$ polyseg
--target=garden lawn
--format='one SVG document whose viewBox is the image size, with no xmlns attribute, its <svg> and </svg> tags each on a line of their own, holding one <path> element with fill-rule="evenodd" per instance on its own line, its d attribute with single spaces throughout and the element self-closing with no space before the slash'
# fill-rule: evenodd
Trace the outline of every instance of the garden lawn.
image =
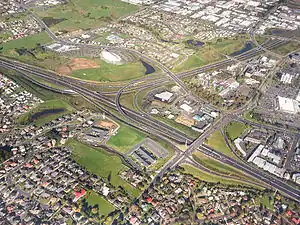
<svg viewBox="0 0 300 225">
<path fill-rule="evenodd" d="M 107 216 L 107 215 L 115 210 L 115 207 L 101 196 L 93 191 L 89 190 L 91 191 L 88 191 L 86 196 L 85 197 L 87 201 L 90 206 L 98 205 L 99 207 L 99 214 Z"/>
<path fill-rule="evenodd" d="M 110 138 L 107 143 L 110 146 L 123 153 L 125 153 L 128 151 L 145 138 L 145 134 L 139 131 L 124 124 L 121 124 L 119 129 L 118 130 L 116 135 L 111 137 Z"/>
<path fill-rule="evenodd" d="M 230 140 L 232 140 L 232 141 L 239 137 L 247 128 L 247 127 L 248 126 L 243 123 L 232 121 L 234 122 L 229 123 L 227 127 L 226 126 L 226 131 Z"/>
<path fill-rule="evenodd" d="M 89 171 L 103 178 L 104 179 L 108 180 L 109 174 L 111 178 L 110 183 L 116 187 L 121 186 L 133 197 L 139 196 L 140 191 L 132 186 L 124 180 L 118 175 L 120 171 L 127 169 L 126 165 L 123 165 L 121 159 L 117 156 L 109 153 L 101 149 L 95 149 L 88 146 L 75 140 L 72 139 L 67 142 L 67 145 L 72 147 L 72 156 L 77 163 L 84 167 Z"/>
<path fill-rule="evenodd" d="M 100 66 L 99 68 L 94 68 L 78 70 L 72 72 L 72 76 L 81 79 L 101 82 L 106 81 L 112 82 L 129 80 L 141 77 L 145 75 L 146 68 L 143 66 L 141 62 L 128 63 L 126 64 L 120 65 L 116 65 L 108 63 L 102 60 L 96 59 Z"/>
<path fill-rule="evenodd" d="M 114 20 L 138 10 L 137 6 L 124 2 L 120 0 L 71 0 L 66 4 L 62 4 L 51 8 L 45 11 L 36 11 L 41 18 L 45 17 L 57 19 L 63 19 L 65 20 L 51 27 L 52 29 L 56 30 L 64 30 L 71 31 L 81 29 L 87 29 L 97 27 L 99 27 L 105 23 Z"/>
<path fill-rule="evenodd" d="M 230 157 L 236 158 L 236 156 L 232 153 L 231 149 L 227 146 L 223 136 L 221 132 L 220 131 L 216 131 L 208 137 L 207 142 L 206 142 L 208 146 L 209 146 L 215 150 L 223 153 Z"/>
<path fill-rule="evenodd" d="M 56 100 L 49 100 L 42 103 L 33 108 L 28 112 L 22 115 L 18 118 L 18 122 L 23 125 L 30 124 L 28 123 L 33 123 L 37 126 L 41 126 L 48 122 L 49 122 L 58 118 L 62 116 L 63 115 L 70 113 L 74 111 L 74 108 L 70 106 L 67 102 L 64 101 L 59 99 L 54 99 Z M 53 110 L 53 113 L 49 112 L 42 114 L 43 110 L 44 112 L 46 110 Z M 41 113 L 41 115 L 36 117 L 37 118 L 33 118 L 34 115 L 35 117 L 37 113 Z M 55 111 L 55 110 L 60 110 L 56 112 Z"/>
</svg>

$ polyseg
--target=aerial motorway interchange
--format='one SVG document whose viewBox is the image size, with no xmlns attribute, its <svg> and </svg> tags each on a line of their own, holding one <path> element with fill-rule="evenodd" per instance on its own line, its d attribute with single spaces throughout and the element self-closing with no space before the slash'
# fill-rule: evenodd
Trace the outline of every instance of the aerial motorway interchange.
<svg viewBox="0 0 300 225">
<path fill-rule="evenodd" d="M 0 105 L 3 110 L 0 115 L 1 191 L 0 201 L 3 224 L 76 224 L 247 224 L 299 224 L 300 180 L 300 67 L 299 10 L 296 1 L 251 1 L 247 2 L 227 1 L 188 2 L 183 0 L 122 0 L 106 1 L 60 0 L 54 1 L 34 0 L 10 1 L 1 4 L 0 30 Z"/>
</svg>

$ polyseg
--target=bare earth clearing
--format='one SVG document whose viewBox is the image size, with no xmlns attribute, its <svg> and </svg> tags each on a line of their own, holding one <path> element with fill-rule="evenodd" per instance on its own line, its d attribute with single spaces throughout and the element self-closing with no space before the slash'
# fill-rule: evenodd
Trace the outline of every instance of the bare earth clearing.
<svg viewBox="0 0 300 225">
<path fill-rule="evenodd" d="M 82 58 L 75 58 L 66 64 L 61 66 L 56 69 L 56 72 L 63 75 L 72 75 L 72 71 L 80 70 L 84 69 L 95 68 L 99 68 L 100 66 L 98 63 L 91 60 L 86 59 Z"/>
</svg>

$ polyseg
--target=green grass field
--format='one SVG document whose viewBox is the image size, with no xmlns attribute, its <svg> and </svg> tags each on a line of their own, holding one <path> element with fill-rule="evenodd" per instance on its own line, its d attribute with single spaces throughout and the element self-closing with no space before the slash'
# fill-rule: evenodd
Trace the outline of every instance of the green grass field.
<svg viewBox="0 0 300 225">
<path fill-rule="evenodd" d="M 87 29 L 102 26 L 106 22 L 117 19 L 130 13 L 137 10 L 138 8 L 137 6 L 123 2 L 119 0 L 70 0 L 67 4 L 63 4 L 49 9 L 45 11 L 39 11 L 37 12 L 40 17 L 51 17 L 57 19 L 65 19 L 65 20 L 51 27 L 55 30 L 66 30 L 71 31 L 79 29 Z"/>
<path fill-rule="evenodd" d="M 244 114 L 244 118 L 250 121 L 257 123 L 263 123 L 263 122 L 257 119 L 253 116 L 253 112 L 249 111 L 250 112 L 247 112 Z"/>
<path fill-rule="evenodd" d="M 186 61 L 174 68 L 174 72 L 180 72 L 200 67 L 214 62 L 219 61 L 226 58 L 221 54 L 229 55 L 243 48 L 245 44 L 250 39 L 246 36 L 236 36 L 236 37 L 224 39 L 218 39 L 211 41 L 208 42 L 202 47 L 194 54 L 187 59 Z"/>
<path fill-rule="evenodd" d="M 286 55 L 290 53 L 291 52 L 295 51 L 300 48 L 300 43 L 298 42 L 292 41 L 280 46 L 274 49 L 272 49 L 272 51 L 280 55 Z"/>
<path fill-rule="evenodd" d="M 45 80 L 44 79 L 37 76 L 32 75 L 31 77 L 35 80 L 39 82 L 40 83 L 42 83 L 50 87 L 54 88 L 58 90 L 65 90 L 68 88 L 65 88 L 65 87 L 58 84 L 54 84 Z"/>
<path fill-rule="evenodd" d="M 208 146 L 209 146 L 217 151 L 221 152 L 231 157 L 236 158 L 236 156 L 232 153 L 230 148 L 227 146 L 223 136 L 220 131 L 217 131 L 208 137 L 207 142 L 206 142 Z"/>
<path fill-rule="evenodd" d="M 33 123 L 37 126 L 41 126 L 46 123 L 55 119 L 62 116 L 62 115 L 67 114 L 74 111 L 74 108 L 72 107 L 66 102 L 62 100 L 58 99 L 54 100 L 50 100 L 46 101 L 45 102 L 40 104 L 36 107 L 32 109 L 28 112 L 18 118 L 19 123 L 24 125 L 29 123 Z M 42 112 L 45 110 L 50 110 L 48 109 L 54 110 L 58 109 L 62 109 L 64 110 L 56 113 L 48 113 L 44 115 L 40 116 L 35 119 L 31 117 L 37 113 Z"/>
<path fill-rule="evenodd" d="M 130 127 L 126 125 L 122 124 L 121 125 L 116 135 L 111 137 L 108 141 L 107 144 L 112 147 L 119 151 L 124 153 L 128 151 L 138 143 L 142 141 L 145 137 L 145 134 L 141 133 L 141 132 Z"/>
<path fill-rule="evenodd" d="M 218 52 L 227 55 L 229 55 L 244 48 L 245 45 L 247 41 L 250 41 L 249 37 L 245 36 L 236 36 L 236 37 L 225 39 L 217 40 L 213 41 L 212 45 L 217 51 Z"/>
<path fill-rule="evenodd" d="M 208 64 L 224 59 L 224 57 L 217 52 L 212 46 L 204 46 L 194 54 L 189 57 L 186 61 L 179 65 L 174 68 L 174 72 L 179 72 L 188 70 L 200 67 L 204 65 Z"/>
<path fill-rule="evenodd" d="M 194 176 L 203 181 L 214 183 L 219 183 L 227 185 L 239 185 L 247 187 L 253 187 L 257 189 L 262 189 L 261 187 L 233 179 L 230 179 L 219 176 L 213 175 L 206 172 L 202 171 L 195 167 L 187 164 L 182 165 L 180 166 L 183 167 L 185 171 L 185 173 L 190 174 Z"/>
<path fill-rule="evenodd" d="M 36 47 L 36 46 L 38 43 L 42 45 L 48 43 L 49 43 L 52 41 L 50 37 L 48 36 L 46 32 L 42 32 L 40 33 L 34 34 L 26 37 L 14 40 L 1 44 L 0 44 L 3 48 L 2 52 L 8 52 L 9 50 L 13 50 L 16 48 L 24 48 L 28 49 Z"/>
<path fill-rule="evenodd" d="M 94 60 L 99 63 L 100 67 L 99 68 L 95 68 L 79 70 L 73 71 L 72 76 L 78 78 L 86 80 L 99 81 L 107 81 L 112 82 L 129 80 L 144 76 L 146 69 L 142 64 L 141 62 L 129 63 L 121 65 L 116 65 L 107 63 L 102 60 L 98 59 Z"/>
<path fill-rule="evenodd" d="M 233 176 L 232 175 L 242 178 L 248 177 L 243 173 L 243 172 L 232 167 L 224 164 L 220 162 L 210 158 L 206 156 L 200 152 L 196 152 L 193 154 L 193 158 L 202 165 L 207 168 L 213 171 L 227 175 Z"/>
<path fill-rule="evenodd" d="M 229 123 L 227 127 L 226 126 L 226 131 L 229 137 L 228 137 L 230 140 L 234 140 L 240 136 L 247 128 L 247 127 L 248 126 L 243 123 L 232 121 L 234 122 Z"/>
<path fill-rule="evenodd" d="M 71 146 L 73 150 L 72 151 L 72 156 L 76 162 L 84 167 L 91 172 L 107 180 L 110 173 L 111 175 L 111 184 L 117 187 L 122 186 L 128 193 L 134 197 L 138 196 L 140 192 L 139 190 L 135 188 L 125 181 L 121 179 L 119 175 L 118 175 L 120 171 L 127 169 L 128 168 L 124 165 L 119 157 L 109 153 L 103 150 L 97 149 L 92 148 L 75 140 L 69 140 L 66 145 Z"/>
<path fill-rule="evenodd" d="M 96 193 L 95 192 L 90 190 L 90 192 L 89 190 L 85 196 L 85 197 L 87 201 L 90 206 L 98 205 L 99 207 L 99 214 L 107 216 L 107 215 L 115 210 L 115 207 L 101 196 Z"/>
<path fill-rule="evenodd" d="M 130 93 L 126 94 L 122 94 L 120 98 L 120 102 L 122 105 L 134 110 L 136 110 L 135 106 L 134 105 L 134 93 Z"/>
<path fill-rule="evenodd" d="M 269 37 L 261 35 L 258 36 L 257 34 L 255 37 L 255 39 L 257 42 L 257 43 L 261 45 L 266 42 L 269 38 Z"/>
<path fill-rule="evenodd" d="M 55 70 L 58 66 L 68 61 L 67 57 L 62 56 L 50 51 L 46 51 L 36 50 L 37 45 L 40 44 L 42 45 L 53 42 L 49 37 L 46 32 L 39 32 L 41 33 L 34 34 L 20 39 L 14 40 L 1 44 L 0 46 L 4 48 L 0 51 L 0 55 L 1 55 L 34 65 L 53 70 Z M 24 48 L 28 50 L 34 54 L 34 56 L 30 54 L 26 54 L 20 55 L 17 53 L 16 49 L 21 49 Z"/>
<path fill-rule="evenodd" d="M 256 202 L 258 202 L 262 204 L 262 205 L 268 209 L 273 211 L 274 209 L 274 198 L 272 195 L 272 200 L 269 200 L 269 196 L 273 194 L 269 193 L 266 193 L 264 194 L 262 195 L 264 196 L 260 196 L 256 198 Z"/>
<path fill-rule="evenodd" d="M 195 138 L 199 136 L 200 134 L 200 133 L 193 130 L 192 129 L 192 128 L 176 122 L 175 120 L 166 118 L 167 117 L 158 116 L 154 116 L 152 117 L 170 126 Z"/>
</svg>

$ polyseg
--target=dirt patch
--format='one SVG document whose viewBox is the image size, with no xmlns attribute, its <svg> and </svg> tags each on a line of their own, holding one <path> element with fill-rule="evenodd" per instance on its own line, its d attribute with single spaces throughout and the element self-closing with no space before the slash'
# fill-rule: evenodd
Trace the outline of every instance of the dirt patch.
<svg viewBox="0 0 300 225">
<path fill-rule="evenodd" d="M 71 75 L 72 73 L 72 71 L 85 69 L 94 68 L 99 68 L 100 66 L 97 62 L 90 60 L 82 58 L 75 58 L 68 62 L 68 63 L 57 68 L 56 71 L 57 73 L 65 75 Z"/>
</svg>

